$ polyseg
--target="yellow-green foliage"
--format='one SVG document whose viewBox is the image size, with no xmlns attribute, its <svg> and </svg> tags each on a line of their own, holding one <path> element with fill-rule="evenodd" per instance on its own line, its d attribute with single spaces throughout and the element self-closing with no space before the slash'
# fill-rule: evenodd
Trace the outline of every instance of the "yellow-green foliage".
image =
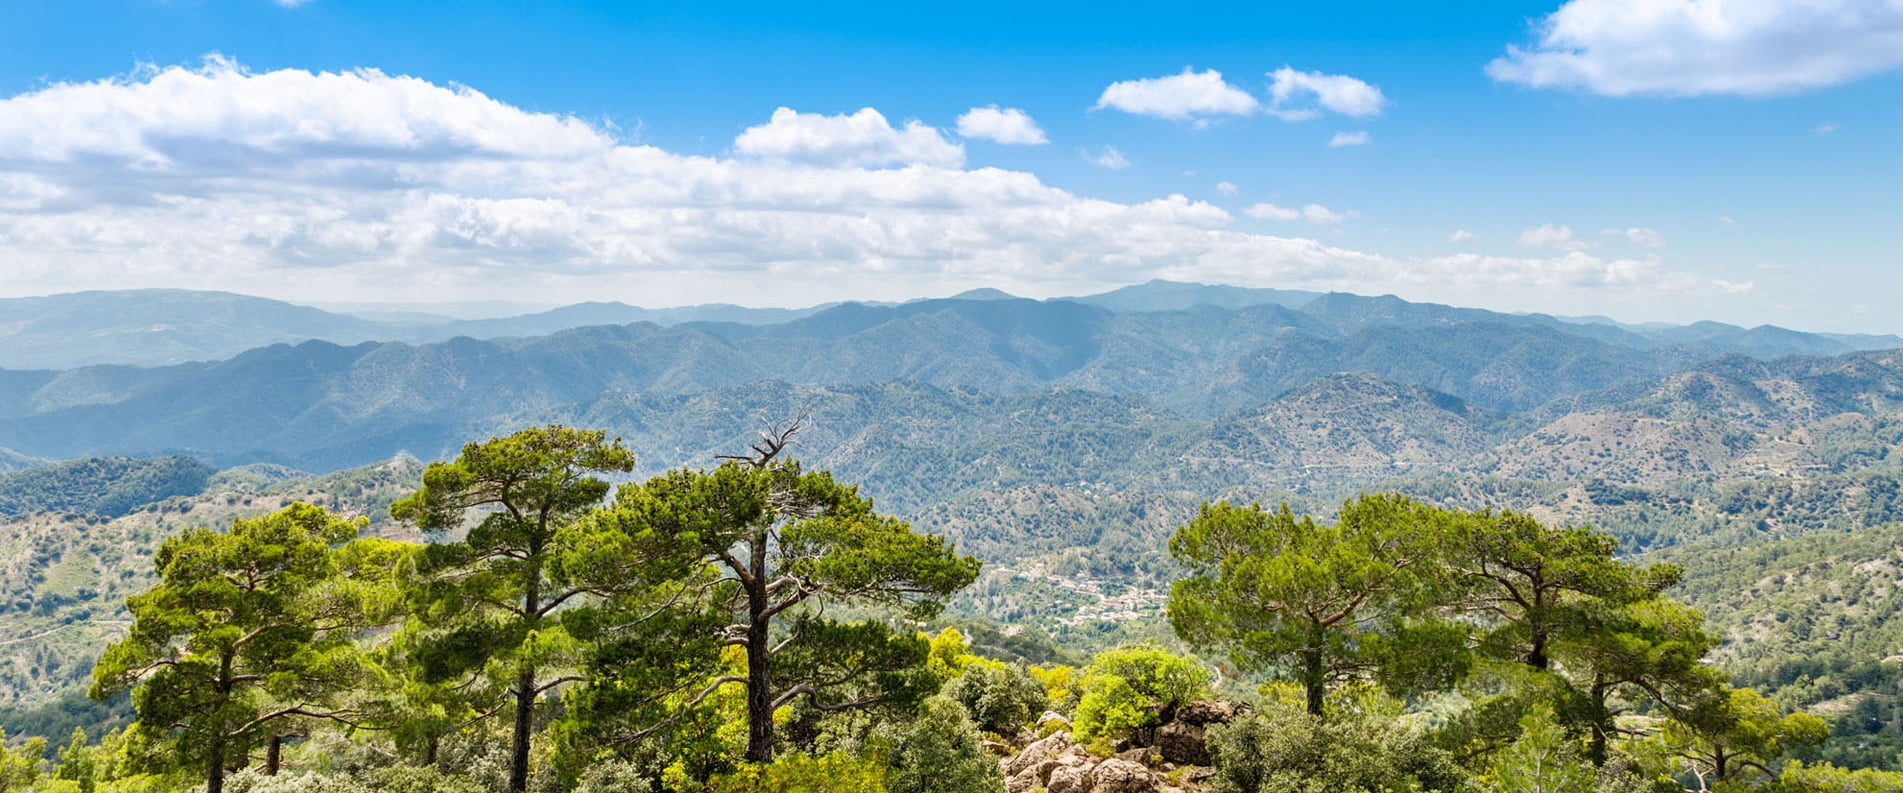
<svg viewBox="0 0 1903 793">
<path fill-rule="evenodd" d="M 1099 653 L 1084 673 L 1074 720 L 1078 737 L 1085 740 L 1100 736 L 1122 737 L 1159 723 L 1164 713 L 1208 694 L 1209 672 L 1191 660 L 1152 644 L 1144 644 Z"/>
<path fill-rule="evenodd" d="M 1793 761 L 1785 765 L 1777 783 L 1765 788 L 1776 793 L 1903 793 L 1903 773 L 1870 769 L 1848 769 L 1825 763 L 1808 765 Z"/>
<path fill-rule="evenodd" d="M 1079 679 L 1078 669 L 1067 665 L 1059 665 L 1051 667 L 1032 666 L 1028 672 L 1044 686 L 1050 708 L 1061 713 L 1070 713 L 1074 707 Z"/>
<path fill-rule="evenodd" d="M 815 758 L 800 756 L 785 757 L 769 764 L 746 766 L 732 774 L 715 779 L 708 787 L 709 793 L 886 793 L 885 769 L 879 764 L 838 754 Z"/>
<path fill-rule="evenodd" d="M 26 791 L 31 788 L 43 773 L 44 762 L 42 758 L 47 743 L 41 738 L 29 739 L 17 749 L 8 749 L 5 745 L 5 729 L 0 727 L 0 793 L 13 793 Z"/>
</svg>

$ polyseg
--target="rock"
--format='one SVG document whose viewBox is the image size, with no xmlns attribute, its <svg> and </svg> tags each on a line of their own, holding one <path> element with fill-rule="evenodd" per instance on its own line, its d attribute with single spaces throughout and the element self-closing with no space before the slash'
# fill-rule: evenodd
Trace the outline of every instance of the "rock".
<svg viewBox="0 0 1903 793">
<path fill-rule="evenodd" d="M 1041 787 L 1032 771 L 1028 768 L 1026 772 L 1007 777 L 1005 781 L 1005 787 L 1006 793 L 1032 793 Z"/>
<path fill-rule="evenodd" d="M 1194 784 L 1213 777 L 1216 773 L 1216 768 L 1205 766 L 1189 766 L 1184 768 L 1180 776 L 1183 781 Z"/>
<path fill-rule="evenodd" d="M 1014 777 L 1024 770 L 1045 761 L 1052 760 L 1075 746 L 1068 732 L 1057 732 L 1048 737 L 1032 743 L 1005 764 L 1004 770 L 1007 777 Z"/>
<path fill-rule="evenodd" d="M 1038 717 L 1035 723 L 1035 731 L 1041 734 L 1047 732 L 1047 726 L 1054 726 L 1067 732 L 1073 729 L 1072 721 L 1053 711 L 1047 711 Z"/>
<path fill-rule="evenodd" d="M 1046 787 L 1047 793 L 1092 793 L 1094 786 L 1092 769 L 1086 766 L 1071 766 L 1057 769 L 1052 774 Z"/>
<path fill-rule="evenodd" d="M 1136 747 L 1116 754 L 1115 759 L 1125 760 L 1148 767 L 1151 755 L 1155 753 L 1153 749 L 1145 747 Z"/>
<path fill-rule="evenodd" d="M 1161 788 L 1157 778 L 1143 765 L 1114 757 L 1098 765 L 1091 773 L 1092 788 L 1095 793 L 1156 793 Z M 1053 789 L 1050 793 L 1058 793 Z"/>
<path fill-rule="evenodd" d="M 982 748 L 987 752 L 995 756 L 1004 757 L 1009 756 L 1011 752 L 1011 747 L 1004 743 L 985 739 L 982 743 Z"/>
<path fill-rule="evenodd" d="M 1181 706 L 1175 712 L 1173 721 L 1199 726 L 1227 723 L 1248 712 L 1249 707 L 1246 703 L 1214 700 L 1197 700 Z"/>
<path fill-rule="evenodd" d="M 1157 730 L 1155 740 L 1157 752 L 1168 762 L 1180 764 L 1194 764 L 1207 762 L 1207 750 L 1205 740 L 1205 728 L 1200 725 L 1178 721 L 1165 724 Z"/>
<path fill-rule="evenodd" d="M 1060 765 L 1070 767 L 1094 765 L 1098 759 L 1082 746 L 1073 745 L 1060 754 L 1057 759 Z"/>
</svg>

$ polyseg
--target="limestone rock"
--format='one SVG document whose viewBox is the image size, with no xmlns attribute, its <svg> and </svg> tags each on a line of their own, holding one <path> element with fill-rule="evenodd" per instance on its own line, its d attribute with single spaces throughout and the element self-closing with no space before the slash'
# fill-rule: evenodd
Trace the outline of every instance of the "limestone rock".
<svg viewBox="0 0 1903 793">
<path fill-rule="evenodd" d="M 1079 765 L 1060 768 L 1053 772 L 1046 788 L 1049 793 L 1092 793 L 1094 788 L 1093 768 Z"/>
<path fill-rule="evenodd" d="M 1053 711 L 1047 711 L 1038 717 L 1035 723 L 1035 728 L 1038 733 L 1043 733 L 1047 731 L 1047 727 L 1052 726 L 1067 732 L 1073 729 L 1072 721 Z"/>
<path fill-rule="evenodd" d="M 1122 759 L 1112 758 L 1098 765 L 1091 773 L 1093 793 L 1156 793 L 1161 788 L 1158 779 L 1145 766 Z"/>
<path fill-rule="evenodd" d="M 1205 741 L 1205 729 L 1202 725 L 1179 721 L 1166 724 L 1157 730 L 1155 738 L 1157 752 L 1168 762 L 1179 764 L 1199 764 L 1207 761 L 1207 749 Z"/>
<path fill-rule="evenodd" d="M 1249 707 L 1246 703 L 1214 700 L 1198 700 L 1179 707 L 1175 712 L 1173 721 L 1200 726 L 1229 723 L 1249 711 Z"/>
<path fill-rule="evenodd" d="M 1068 732 L 1059 732 L 1030 744 L 1015 757 L 1006 762 L 1004 769 L 1006 777 L 1014 777 L 1026 769 L 1048 760 L 1053 760 L 1075 746 Z"/>
</svg>

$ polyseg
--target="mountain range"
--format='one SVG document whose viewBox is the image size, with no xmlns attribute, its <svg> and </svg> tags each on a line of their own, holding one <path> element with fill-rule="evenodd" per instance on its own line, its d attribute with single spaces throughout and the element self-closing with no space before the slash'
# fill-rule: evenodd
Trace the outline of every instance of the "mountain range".
<svg viewBox="0 0 1903 793">
<path fill-rule="evenodd" d="M 463 336 L 480 339 L 543 336 L 578 327 L 648 323 L 664 327 L 701 323 L 774 326 L 846 307 L 843 303 L 793 309 L 716 304 L 669 308 L 643 308 L 616 302 L 588 302 L 531 313 L 480 318 L 452 318 L 430 305 L 383 304 L 347 313 L 232 293 L 161 289 L 82 292 L 39 297 L 0 299 L 0 369 L 65 369 L 96 365 L 160 366 L 230 358 L 251 348 L 319 339 L 346 346 L 370 341 L 439 342 Z M 1625 347 L 1677 347 L 1709 353 L 1734 352 L 1757 356 L 1792 354 L 1826 355 L 1903 346 L 1903 339 L 1891 336 L 1804 333 L 1766 325 L 1748 329 L 1709 321 L 1686 325 L 1624 325 L 1605 319 L 1515 315 L 1342 294 L 1154 281 L 1099 294 L 1044 302 L 1080 303 L 1116 313 L 1148 313 L 1204 307 L 1228 309 L 1275 305 L 1348 326 L 1493 319 L 1541 324 Z M 952 297 L 953 301 L 1016 300 L 998 290 L 978 289 Z M 855 308 L 890 308 L 892 304 L 858 303 Z"/>
<path fill-rule="evenodd" d="M 1082 646 L 1137 634 L 1161 618 L 1094 618 L 1156 601 L 1172 573 L 1163 540 L 1207 499 L 1282 502 L 1321 514 L 1355 493 L 1389 489 L 1460 508 L 1504 507 L 1608 529 L 1633 553 L 1763 545 L 1903 519 L 1903 340 L 1700 323 L 1668 326 L 1497 312 L 1372 297 L 1155 282 L 1082 298 L 1037 301 L 991 291 L 896 304 L 849 303 L 798 310 L 709 307 L 657 311 L 597 303 L 502 319 L 363 318 L 230 294 L 182 292 L 96 293 L 0 303 L 5 353 L 51 367 L 0 369 L 0 472 L 0 553 L 0 641 L 19 645 L 0 671 L 0 705 L 34 702 L 77 682 L 100 641 L 123 628 L 118 603 L 147 580 L 151 548 L 184 525 L 218 525 L 300 499 L 371 517 L 384 533 L 388 503 L 415 485 L 422 460 L 452 457 L 462 444 L 546 421 L 610 430 L 638 453 L 641 476 L 741 449 L 765 423 L 804 414 L 811 420 L 794 453 L 863 487 L 881 505 L 987 560 L 985 576 L 953 605 L 954 615 L 1030 625 Z M 201 357 L 167 365 L 78 364 L 89 356 L 146 362 Z"/>
</svg>

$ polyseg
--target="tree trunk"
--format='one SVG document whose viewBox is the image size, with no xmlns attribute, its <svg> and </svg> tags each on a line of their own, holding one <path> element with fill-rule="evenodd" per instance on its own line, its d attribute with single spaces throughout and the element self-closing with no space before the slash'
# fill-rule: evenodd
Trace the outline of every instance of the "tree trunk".
<svg viewBox="0 0 1903 793">
<path fill-rule="evenodd" d="M 1326 686 L 1326 670 L 1324 664 L 1323 634 L 1324 628 L 1317 622 L 1312 623 L 1308 645 L 1302 652 L 1303 658 L 1303 684 L 1306 696 L 1306 710 L 1311 716 L 1321 717 L 1324 713 Z"/>
<path fill-rule="evenodd" d="M 223 741 L 216 741 L 207 750 L 206 773 L 206 793 L 222 793 L 225 773 L 225 749 Z"/>
<path fill-rule="evenodd" d="M 432 733 L 425 740 L 423 760 L 422 766 L 434 769 L 438 764 L 438 758 L 441 735 Z"/>
<path fill-rule="evenodd" d="M 264 774 L 268 776 L 276 776 L 281 768 L 282 752 L 282 745 L 286 736 L 273 733 L 268 738 L 266 757 Z"/>
<path fill-rule="evenodd" d="M 756 763 L 770 763 L 774 753 L 772 716 L 773 700 L 771 669 L 770 620 L 767 616 L 769 605 L 766 563 L 768 538 L 764 530 L 759 530 L 749 539 L 749 575 L 745 577 L 748 597 L 749 617 L 747 638 L 748 720 L 749 734 L 745 760 Z"/>
<path fill-rule="evenodd" d="M 1547 638 L 1544 627 L 1535 625 L 1532 629 L 1532 637 L 1530 649 L 1524 660 L 1526 664 L 1543 671 L 1550 670 L 1550 660 L 1546 653 Z"/>
<path fill-rule="evenodd" d="M 1601 682 L 1595 681 L 1591 690 L 1591 700 L 1590 737 L 1587 756 L 1589 761 L 1596 767 L 1603 767 L 1609 759 L 1608 745 L 1611 726 L 1606 702 L 1609 693 Z"/>
<path fill-rule="evenodd" d="M 513 728 L 509 788 L 510 793 L 525 793 L 527 787 L 536 690 L 536 670 L 533 665 L 525 664 L 519 671 L 515 688 L 516 701 Z M 528 632 L 532 635 L 539 626 L 541 570 L 545 543 L 539 539 L 530 541 L 526 576 L 524 582 L 522 619 L 527 623 Z"/>
<path fill-rule="evenodd" d="M 749 625 L 747 650 L 748 672 L 748 745 L 745 756 L 748 762 L 769 763 L 773 758 L 773 697 L 770 669 L 770 648 L 767 621 L 759 621 Z"/>
<path fill-rule="evenodd" d="M 513 729 L 509 789 L 510 793 L 525 793 L 528 781 L 528 769 L 535 700 L 535 673 L 533 668 L 525 668 L 518 676 L 516 687 L 516 704 Z"/>
</svg>

